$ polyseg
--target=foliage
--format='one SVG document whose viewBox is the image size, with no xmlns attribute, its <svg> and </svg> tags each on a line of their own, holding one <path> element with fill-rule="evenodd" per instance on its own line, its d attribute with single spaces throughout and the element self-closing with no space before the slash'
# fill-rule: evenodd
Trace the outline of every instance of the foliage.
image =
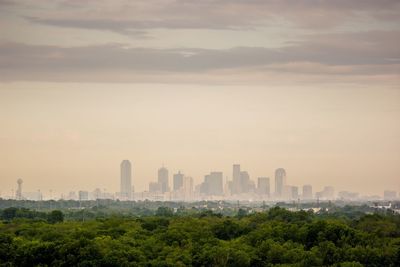
<svg viewBox="0 0 400 267">
<path fill-rule="evenodd" d="M 400 266 L 400 216 L 391 214 L 358 215 L 354 217 L 335 214 L 327 216 L 304 211 L 293 212 L 277 207 L 264 212 L 246 214 L 238 210 L 238 216 L 226 216 L 208 211 L 200 211 L 194 214 L 176 213 L 170 208 L 164 207 L 157 209 L 153 215 L 139 217 L 104 214 L 87 219 L 89 215 L 82 210 L 77 211 L 64 220 L 64 212 L 57 210 L 49 212 L 41 212 L 18 208 L 6 208 L 0 212 L 0 266 L 339 266 L 347 267 L 370 266 Z"/>
</svg>

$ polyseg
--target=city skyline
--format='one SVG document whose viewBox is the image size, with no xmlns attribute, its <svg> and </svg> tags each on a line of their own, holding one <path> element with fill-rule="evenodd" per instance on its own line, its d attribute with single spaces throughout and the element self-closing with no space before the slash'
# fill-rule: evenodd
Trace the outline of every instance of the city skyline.
<svg viewBox="0 0 400 267">
<path fill-rule="evenodd" d="M 136 1 L 8 0 L 0 2 L 0 141 L 0 191 L 10 194 L 18 177 L 24 180 L 23 188 L 27 191 L 59 192 L 67 188 L 77 191 L 98 186 L 114 192 L 119 191 L 117 164 L 125 158 L 133 162 L 135 191 L 146 190 L 150 181 L 156 182 L 158 168 L 164 164 L 170 167 L 169 180 L 180 170 L 197 184 L 201 183 L 205 175 L 213 171 L 229 173 L 232 162 L 240 162 L 257 185 L 256 177 L 269 177 L 273 183 L 275 169 L 281 165 L 290 172 L 290 185 L 311 184 L 320 190 L 326 185 L 369 194 L 379 194 L 388 188 L 400 191 L 400 15 L 400 0 L 296 1 L 223 1 L 159 0 Z"/>
<path fill-rule="evenodd" d="M 232 169 L 231 176 L 226 175 L 224 180 L 224 173 L 219 171 L 212 171 L 208 174 L 204 175 L 204 180 L 198 184 L 194 184 L 192 176 L 187 176 L 180 170 L 172 175 L 173 179 L 169 182 L 169 169 L 163 165 L 158 169 L 158 173 L 156 181 L 150 181 L 147 190 L 136 192 L 133 181 L 132 165 L 129 160 L 122 160 L 120 164 L 120 171 L 119 190 L 115 192 L 108 191 L 107 188 L 100 189 L 98 186 L 93 191 L 87 190 L 71 191 L 62 193 L 58 196 L 53 194 L 53 190 L 49 190 L 50 196 L 39 190 L 32 192 L 23 192 L 22 187 L 23 179 L 17 179 L 18 189 L 9 195 L 2 196 L 2 192 L 0 190 L 0 197 L 20 200 L 25 199 L 33 200 L 56 199 L 88 200 L 103 199 L 138 200 L 185 201 L 191 201 L 208 199 L 215 200 L 274 201 L 295 201 L 300 200 L 304 201 L 323 200 L 358 200 L 362 201 L 369 200 L 377 200 L 381 199 L 388 200 L 400 197 L 396 190 L 385 189 L 383 192 L 371 195 L 365 195 L 357 191 L 351 191 L 344 188 L 336 192 L 335 186 L 325 185 L 319 191 L 310 184 L 294 185 L 288 183 L 286 171 L 284 168 L 277 168 L 274 172 L 274 182 L 272 185 L 270 177 L 251 177 L 247 171 L 241 171 L 241 164 L 233 164 Z M 237 184 L 239 184 L 239 192 Z"/>
<path fill-rule="evenodd" d="M 91 1 L 69 0 L 0 0 L 0 241 L 0 265 L 15 266 L 239 266 L 397 266 L 400 259 L 400 45 L 400 0 L 101 0 Z"/>
</svg>

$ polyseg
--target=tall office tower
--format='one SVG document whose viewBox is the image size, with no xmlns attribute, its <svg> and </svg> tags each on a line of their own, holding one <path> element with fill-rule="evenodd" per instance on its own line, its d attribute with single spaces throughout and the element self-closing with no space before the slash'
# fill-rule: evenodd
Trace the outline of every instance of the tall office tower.
<svg viewBox="0 0 400 267">
<path fill-rule="evenodd" d="M 132 195 L 132 177 L 131 164 L 129 160 L 123 160 L 120 165 L 121 178 L 120 181 L 120 196 L 124 199 L 130 200 Z"/>
<path fill-rule="evenodd" d="M 183 180 L 183 185 L 182 187 L 183 191 L 183 195 L 184 201 L 191 201 L 193 197 L 193 179 L 194 178 L 185 176 Z"/>
<path fill-rule="evenodd" d="M 268 197 L 270 196 L 270 181 L 269 177 L 259 177 L 257 183 L 257 193 L 260 195 Z"/>
<path fill-rule="evenodd" d="M 201 194 L 205 195 L 209 195 L 209 186 L 208 182 L 210 178 L 209 179 L 210 175 L 208 174 L 204 176 L 204 181 L 199 185 L 198 185 L 200 193 Z"/>
<path fill-rule="evenodd" d="M 22 200 L 22 188 L 23 180 L 21 179 L 19 179 L 17 180 L 18 188 L 16 192 L 16 199 L 18 200 Z"/>
<path fill-rule="evenodd" d="M 310 185 L 304 185 L 302 191 L 302 199 L 305 200 L 309 200 L 313 199 L 312 186 Z"/>
<path fill-rule="evenodd" d="M 248 193 L 250 188 L 250 177 L 247 171 L 241 171 L 240 174 L 240 192 L 243 193 Z"/>
<path fill-rule="evenodd" d="M 241 177 L 240 173 L 241 173 L 240 169 L 240 165 L 238 164 L 234 164 L 233 167 L 232 184 L 231 193 L 232 195 L 241 193 Z"/>
<path fill-rule="evenodd" d="M 284 190 L 286 183 L 286 171 L 282 168 L 278 168 L 275 172 L 275 193 L 277 198 L 283 197 Z"/>
<path fill-rule="evenodd" d="M 158 170 L 158 183 L 159 183 L 161 188 L 161 192 L 164 193 L 169 191 L 168 170 L 164 167 L 163 167 Z"/>
<path fill-rule="evenodd" d="M 201 186 L 201 193 L 212 196 L 219 196 L 223 195 L 223 173 L 221 172 L 211 172 L 210 174 L 206 175 L 205 174 L 204 181 Z"/>
<path fill-rule="evenodd" d="M 223 195 L 223 173 L 221 172 L 212 172 L 210 173 L 209 184 L 209 191 L 210 195 Z"/>
<path fill-rule="evenodd" d="M 173 175 L 173 187 L 174 191 L 178 191 L 183 185 L 183 179 L 184 175 L 179 171 L 178 173 Z"/>
</svg>

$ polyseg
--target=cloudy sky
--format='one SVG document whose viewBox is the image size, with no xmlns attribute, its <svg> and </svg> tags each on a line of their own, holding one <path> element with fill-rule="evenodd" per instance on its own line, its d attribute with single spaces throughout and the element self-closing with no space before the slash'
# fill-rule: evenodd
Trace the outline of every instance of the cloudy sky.
<svg viewBox="0 0 400 267">
<path fill-rule="evenodd" d="M 146 189 L 148 182 L 156 179 L 156 169 L 164 163 L 172 173 L 180 169 L 199 183 L 209 171 L 220 170 L 230 178 L 232 163 L 241 163 L 254 180 L 259 176 L 272 176 L 275 168 L 286 167 L 289 183 L 294 185 L 313 184 L 317 190 L 325 185 L 370 194 L 381 194 L 386 187 L 400 191 L 400 38 L 400 2 L 396 0 L 343 0 L 330 1 L 248 0 L 156 1 L 0 0 L 0 194 L 10 194 L 17 178 L 24 178 L 26 190 L 61 191 L 102 188 L 115 192 L 118 188 L 118 166 L 121 159 L 130 158 L 134 167 L 134 183 L 138 191 Z"/>
</svg>

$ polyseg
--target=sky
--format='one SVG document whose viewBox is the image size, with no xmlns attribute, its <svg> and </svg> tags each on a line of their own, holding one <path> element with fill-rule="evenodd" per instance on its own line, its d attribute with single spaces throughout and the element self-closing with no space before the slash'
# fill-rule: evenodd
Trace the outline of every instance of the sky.
<svg viewBox="0 0 400 267">
<path fill-rule="evenodd" d="M 275 168 L 286 168 L 288 184 L 294 185 L 313 184 L 316 191 L 329 184 L 340 190 L 381 195 L 384 189 L 400 191 L 400 18 L 400 2 L 396 0 L 340 0 L 334 1 L 312 0 L 203 0 L 89 1 L 67 0 L 0 0 L 0 196 L 10 194 L 18 178 L 24 179 L 24 191 L 63 192 L 101 188 L 113 193 L 119 189 L 119 163 L 128 158 L 133 164 L 133 181 L 136 191 L 148 190 L 148 182 L 156 180 L 157 169 L 163 165 L 169 169 L 170 175 L 180 170 L 199 184 L 209 171 L 224 171 L 224 176 L 231 180 L 233 163 L 240 163 L 254 181 L 261 176 L 273 177 Z"/>
</svg>

